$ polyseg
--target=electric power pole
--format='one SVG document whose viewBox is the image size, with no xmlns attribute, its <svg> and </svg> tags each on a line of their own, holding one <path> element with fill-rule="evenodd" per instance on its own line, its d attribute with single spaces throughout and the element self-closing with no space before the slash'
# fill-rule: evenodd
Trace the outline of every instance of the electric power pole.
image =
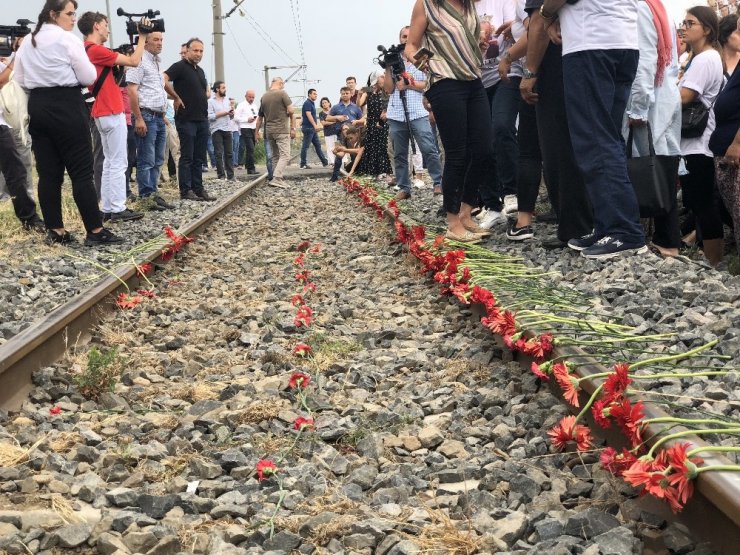
<svg viewBox="0 0 740 555">
<path fill-rule="evenodd" d="M 221 4 L 221 0 L 212 0 L 213 16 L 213 39 L 215 66 L 215 80 L 220 81 L 225 81 L 224 59 L 223 32 L 223 21 Z"/>
<path fill-rule="evenodd" d="M 110 47 L 113 48 L 115 47 L 115 41 L 114 43 L 112 24 L 110 5 L 110 0 L 106 0 L 106 5 L 107 15 L 110 31 L 109 35 L 109 39 Z"/>
</svg>

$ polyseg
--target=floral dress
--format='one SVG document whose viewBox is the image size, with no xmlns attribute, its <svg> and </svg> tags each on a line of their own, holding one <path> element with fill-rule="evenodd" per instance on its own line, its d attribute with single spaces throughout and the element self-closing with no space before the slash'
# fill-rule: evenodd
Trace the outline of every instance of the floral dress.
<svg viewBox="0 0 740 555">
<path fill-rule="evenodd" d="M 387 151 L 388 135 L 389 129 L 386 121 L 381 120 L 381 115 L 387 106 L 388 98 L 384 93 L 369 93 L 367 100 L 367 118 L 364 142 L 364 153 L 355 173 L 374 176 L 392 173 L 392 168 Z"/>
</svg>

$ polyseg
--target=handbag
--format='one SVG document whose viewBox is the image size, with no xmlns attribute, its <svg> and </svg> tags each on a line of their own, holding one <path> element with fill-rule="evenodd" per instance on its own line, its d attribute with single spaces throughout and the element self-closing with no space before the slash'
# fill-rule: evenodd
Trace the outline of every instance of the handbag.
<svg viewBox="0 0 740 555">
<path fill-rule="evenodd" d="M 628 173 L 637 198 L 641 217 L 646 218 L 668 215 L 676 201 L 676 186 L 680 156 L 656 155 L 654 145 L 651 127 L 648 122 L 647 127 L 649 146 L 649 156 L 633 157 L 633 138 L 634 128 L 630 126 L 626 152 Z"/>
<path fill-rule="evenodd" d="M 709 118 L 710 107 L 705 106 L 701 101 L 697 100 L 690 103 L 682 107 L 682 115 L 681 138 L 696 138 L 702 136 L 707 126 Z"/>
</svg>

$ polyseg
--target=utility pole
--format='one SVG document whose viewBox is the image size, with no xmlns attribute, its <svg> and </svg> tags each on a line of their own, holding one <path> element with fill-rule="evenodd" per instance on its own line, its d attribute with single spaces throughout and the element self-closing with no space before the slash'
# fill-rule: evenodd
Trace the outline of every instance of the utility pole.
<svg viewBox="0 0 740 555">
<path fill-rule="evenodd" d="M 224 59 L 223 32 L 223 21 L 221 4 L 221 0 L 212 0 L 213 16 L 213 41 L 215 65 L 215 81 L 225 81 Z"/>
<path fill-rule="evenodd" d="M 306 69 L 307 65 L 285 66 L 269 66 L 265 65 L 263 70 L 265 77 L 265 89 L 266 91 L 270 89 L 271 82 L 269 72 L 272 69 L 295 69 L 295 71 L 287 77 L 284 81 L 286 84 L 291 81 L 294 76 L 300 71 Z"/>
<path fill-rule="evenodd" d="M 106 4 L 107 16 L 109 24 L 109 39 L 110 47 L 113 48 L 115 47 L 115 44 L 113 36 L 113 32 L 111 15 L 110 4 L 110 0 L 106 0 Z"/>
</svg>

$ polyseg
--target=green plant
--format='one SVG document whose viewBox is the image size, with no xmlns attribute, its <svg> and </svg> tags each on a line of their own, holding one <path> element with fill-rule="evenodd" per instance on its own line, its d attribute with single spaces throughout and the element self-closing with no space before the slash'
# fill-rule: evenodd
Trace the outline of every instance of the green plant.
<svg viewBox="0 0 740 555">
<path fill-rule="evenodd" d="M 87 398 L 96 400 L 107 391 L 112 391 L 120 376 L 124 366 L 124 361 L 118 354 L 116 347 L 104 352 L 100 351 L 97 347 L 93 346 L 88 354 L 87 368 L 82 372 L 74 377 L 74 381 L 79 389 L 81 394 Z"/>
</svg>

